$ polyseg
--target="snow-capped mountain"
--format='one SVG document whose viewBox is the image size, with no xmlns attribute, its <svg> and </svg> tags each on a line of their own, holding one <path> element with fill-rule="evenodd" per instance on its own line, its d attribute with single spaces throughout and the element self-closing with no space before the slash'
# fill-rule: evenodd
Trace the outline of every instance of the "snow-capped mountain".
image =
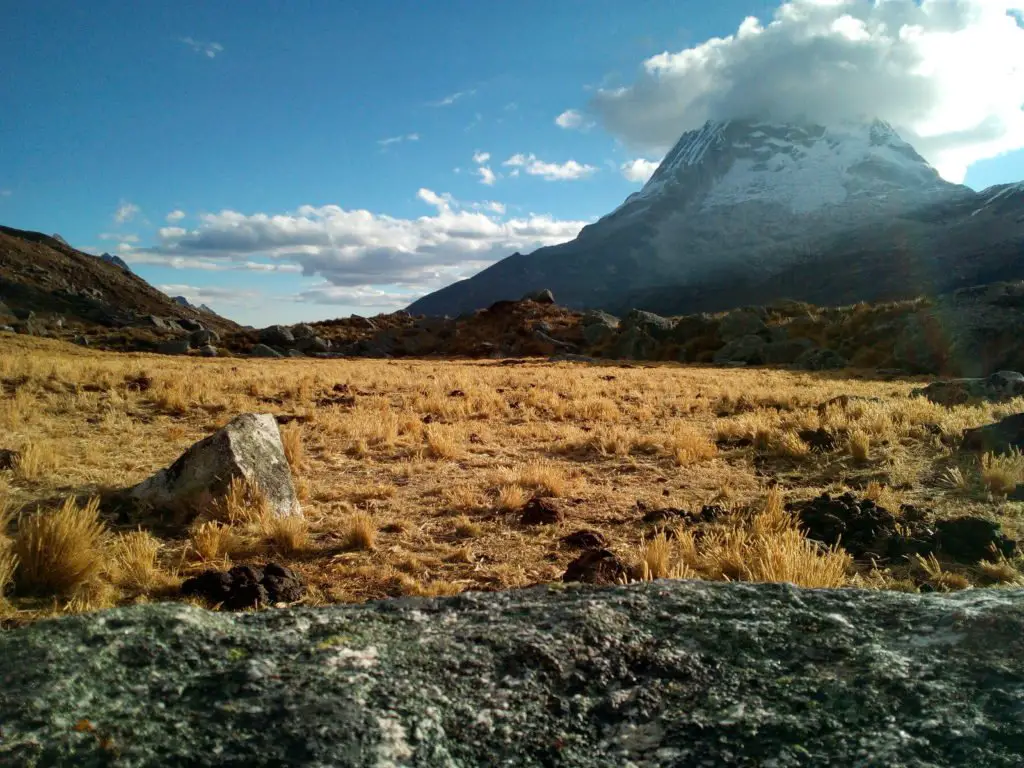
<svg viewBox="0 0 1024 768">
<path fill-rule="evenodd" d="M 973 279 L 972 262 L 991 273 L 993 257 L 1024 273 L 1024 231 L 1018 218 L 1024 213 L 1024 183 L 978 192 L 945 181 L 889 124 L 874 120 L 825 126 L 736 120 L 707 124 L 682 136 L 643 188 L 609 214 L 585 228 L 574 241 L 525 255 L 515 254 L 475 276 L 423 298 L 409 308 L 414 313 L 457 314 L 543 287 L 552 289 L 560 303 L 575 307 L 599 307 L 618 312 L 634 306 L 665 312 L 683 312 L 784 298 L 834 302 L 912 295 L 932 290 L 939 281 Z M 939 262 L 988 243 L 984 254 L 951 270 L 931 268 Z M 875 266 L 892 274 L 867 276 Z M 812 276 L 827 269 L 828 281 Z M 857 276 L 834 281 L 836 274 Z"/>
</svg>

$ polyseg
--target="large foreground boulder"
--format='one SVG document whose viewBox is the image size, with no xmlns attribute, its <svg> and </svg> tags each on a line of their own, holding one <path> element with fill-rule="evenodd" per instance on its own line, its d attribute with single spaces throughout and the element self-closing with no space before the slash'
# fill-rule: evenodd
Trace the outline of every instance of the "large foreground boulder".
<svg viewBox="0 0 1024 768">
<path fill-rule="evenodd" d="M 222 429 L 192 446 L 170 466 L 124 492 L 132 501 L 157 509 L 181 509 L 194 500 L 205 496 L 217 498 L 225 495 L 233 479 L 242 478 L 252 486 L 258 486 L 274 515 L 285 516 L 301 513 L 277 423 L 272 414 L 244 414 L 237 417 Z"/>
<path fill-rule="evenodd" d="M 1019 767 L 1024 743 L 1024 593 L 1018 590 L 975 590 L 948 596 L 856 591 L 811 591 L 780 585 L 656 582 L 628 587 L 565 587 L 353 606 L 227 614 L 172 604 L 140 606 L 46 622 L 0 634 L 0 763 L 12 765 L 663 766 L 968 766 Z"/>
</svg>

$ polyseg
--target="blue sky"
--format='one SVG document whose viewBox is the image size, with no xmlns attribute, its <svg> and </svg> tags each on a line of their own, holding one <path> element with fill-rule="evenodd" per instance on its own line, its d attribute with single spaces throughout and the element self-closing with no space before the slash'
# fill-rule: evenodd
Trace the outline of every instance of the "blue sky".
<svg viewBox="0 0 1024 768">
<path fill-rule="evenodd" d="M 746 16 L 777 23 L 777 36 L 806 27 L 826 3 L 798 0 L 781 10 L 778 2 L 621 0 L 384 2 L 136 2 L 37 2 L 5 5 L 0 71 L 0 224 L 60 234 L 78 248 L 120 253 L 151 283 L 208 304 L 231 318 L 257 325 L 388 311 L 515 251 L 568 239 L 584 224 L 611 210 L 638 187 L 665 151 L 665 141 L 706 117 L 696 105 L 708 102 L 695 73 L 678 67 L 683 52 L 709 53 L 708 39 L 735 35 Z M 1009 67 L 987 98 L 960 111 L 992 129 L 950 148 L 938 139 L 972 125 L 943 126 L 928 139 L 967 171 L 965 182 L 977 188 L 1024 178 L 1024 143 L 1009 107 L 1022 74 L 1013 28 L 1007 28 L 1005 50 L 984 65 Z M 998 18 L 923 21 L 954 25 L 964 42 Z M 953 95 L 932 105 L 932 117 L 949 108 L 959 82 L 934 76 Z M 870 32 L 881 24 L 868 4 L 856 3 Z M 749 59 L 739 35 L 724 50 L 741 62 Z M 654 134 L 637 122 L 640 115 L 666 115 Z M 858 35 L 844 33 L 841 57 L 860 46 Z M 653 88 L 651 57 L 668 56 Z"/>
</svg>

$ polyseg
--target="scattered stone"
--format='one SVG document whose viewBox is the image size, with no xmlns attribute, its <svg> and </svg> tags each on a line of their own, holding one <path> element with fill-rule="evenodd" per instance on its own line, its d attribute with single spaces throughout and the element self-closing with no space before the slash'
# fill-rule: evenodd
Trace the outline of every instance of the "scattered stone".
<svg viewBox="0 0 1024 768">
<path fill-rule="evenodd" d="M 981 453 L 990 452 L 1000 454 L 1009 453 L 1014 450 L 1024 451 L 1024 413 L 1009 416 L 995 423 L 972 429 L 968 429 L 964 432 L 961 449 Z"/>
<path fill-rule="evenodd" d="M 526 294 L 523 298 L 524 301 L 529 300 L 540 304 L 551 305 L 556 304 L 553 292 L 547 288 Z"/>
<path fill-rule="evenodd" d="M 803 338 L 774 341 L 765 345 L 762 351 L 763 360 L 765 364 L 774 365 L 785 365 L 794 364 L 804 354 L 814 347 L 813 341 Z"/>
<path fill-rule="evenodd" d="M 946 406 L 960 405 L 973 401 L 1004 402 L 1024 395 L 1024 375 L 1015 371 L 999 371 L 985 378 L 969 378 L 935 382 L 923 388 L 914 390 L 911 394 L 915 396 L 922 396 L 934 403 Z"/>
<path fill-rule="evenodd" d="M 837 437 L 824 428 L 819 428 L 815 430 L 802 430 L 798 432 L 799 438 L 810 447 L 812 451 L 824 453 L 834 451 L 838 446 L 838 442 Z"/>
<path fill-rule="evenodd" d="M 274 325 L 264 329 L 259 332 L 259 340 L 264 346 L 285 347 L 291 346 L 296 340 L 291 331 L 287 327 L 280 325 Z"/>
<path fill-rule="evenodd" d="M 87 347 L 91 345 L 88 338 L 82 335 L 74 337 L 73 343 L 77 345 Z"/>
<path fill-rule="evenodd" d="M 660 347 L 659 342 L 640 328 L 634 326 L 625 328 L 614 338 L 610 347 L 610 354 L 613 358 L 629 360 L 655 359 Z"/>
<path fill-rule="evenodd" d="M 8 449 L 0 449 L 0 470 L 14 470 L 20 459 L 20 452 Z"/>
<path fill-rule="evenodd" d="M 206 329 L 200 329 L 192 332 L 189 337 L 189 340 L 193 346 L 200 347 L 213 344 L 220 341 L 219 335 L 214 331 Z"/>
<path fill-rule="evenodd" d="M 607 540 L 600 532 L 588 529 L 584 529 L 575 532 L 561 538 L 560 541 L 565 546 L 576 549 L 600 549 L 607 546 Z"/>
<path fill-rule="evenodd" d="M 350 321 L 354 327 L 372 331 L 377 330 L 377 326 L 371 319 L 354 314 L 350 316 Z"/>
<path fill-rule="evenodd" d="M 520 520 L 521 524 L 529 526 L 548 525 L 560 522 L 563 518 L 563 514 L 554 501 L 547 498 L 533 497 L 522 509 Z"/>
<path fill-rule="evenodd" d="M 331 346 L 328 341 L 316 335 L 309 337 L 304 337 L 297 339 L 296 348 L 303 353 L 308 354 L 325 354 L 330 352 Z"/>
<path fill-rule="evenodd" d="M 733 340 L 713 354 L 713 361 L 718 364 L 740 363 L 754 365 L 765 363 L 765 351 L 766 343 L 764 339 L 755 335 L 748 335 Z"/>
<path fill-rule="evenodd" d="M 534 330 L 534 336 L 538 341 L 551 346 L 558 350 L 561 350 L 568 353 L 574 353 L 577 349 L 574 344 L 556 339 L 546 334 L 540 330 Z"/>
<path fill-rule="evenodd" d="M 261 567 L 238 565 L 227 571 L 208 570 L 183 582 L 180 593 L 184 596 L 200 598 L 212 605 L 218 605 L 225 610 L 235 611 L 264 607 L 281 603 L 292 603 L 301 600 L 305 593 L 305 587 L 299 575 L 285 567 L 272 562 Z"/>
<path fill-rule="evenodd" d="M 15 328 L 9 325 L 0 325 L 0 332 L 15 333 Z"/>
<path fill-rule="evenodd" d="M 157 346 L 157 353 L 169 355 L 180 355 L 187 354 L 191 349 L 191 344 L 188 338 L 168 341 L 161 343 Z"/>
<path fill-rule="evenodd" d="M 269 358 L 280 358 L 284 356 L 279 352 L 267 345 L 262 343 L 253 346 L 250 351 L 250 355 L 254 357 Z"/>
<path fill-rule="evenodd" d="M 731 311 L 722 318 L 719 324 L 718 332 L 721 339 L 726 342 L 748 336 L 768 336 L 768 328 L 760 314 L 754 310 L 746 309 Z"/>
<path fill-rule="evenodd" d="M 298 349 L 288 349 L 285 356 L 291 358 L 301 358 L 306 357 L 304 353 Z"/>
<path fill-rule="evenodd" d="M 178 325 L 185 331 L 194 332 L 204 329 L 204 326 L 199 322 L 193 319 L 187 318 L 179 318 L 177 321 Z"/>
<path fill-rule="evenodd" d="M 611 550 L 603 549 L 588 549 L 569 564 L 562 578 L 563 582 L 578 582 L 599 585 L 610 585 L 623 583 L 629 576 L 629 568 Z"/>
<path fill-rule="evenodd" d="M 674 321 L 653 313 L 633 308 L 621 322 L 622 330 L 637 329 L 654 339 L 659 340 L 667 339 L 671 334 L 675 326 Z"/>
<path fill-rule="evenodd" d="M 314 328 L 307 324 L 298 324 L 291 327 L 291 332 L 295 340 L 309 339 L 318 336 Z"/>
<path fill-rule="evenodd" d="M 816 348 L 810 348 L 795 361 L 795 365 L 801 369 L 814 371 L 835 370 L 848 366 L 847 360 L 833 350 Z"/>
<path fill-rule="evenodd" d="M 199 351 L 200 356 L 208 358 L 214 358 L 218 356 L 218 352 L 217 348 L 211 345 L 207 344 L 200 347 L 198 351 Z"/>
<path fill-rule="evenodd" d="M 277 423 L 272 414 L 250 414 L 239 415 L 222 429 L 192 446 L 170 466 L 124 492 L 129 499 L 156 510 L 181 509 L 188 501 L 206 495 L 216 499 L 224 496 L 234 478 L 242 478 L 252 486 L 256 486 L 266 499 L 271 514 L 277 516 L 300 515 L 301 509 L 295 493 L 290 468 L 286 459 Z"/>
<path fill-rule="evenodd" d="M 1003 535 L 998 524 L 975 515 L 936 521 L 935 539 L 939 552 L 959 562 L 976 563 L 985 560 L 994 562 L 1003 557 L 1010 559 L 1017 555 L 1017 542 Z"/>
</svg>

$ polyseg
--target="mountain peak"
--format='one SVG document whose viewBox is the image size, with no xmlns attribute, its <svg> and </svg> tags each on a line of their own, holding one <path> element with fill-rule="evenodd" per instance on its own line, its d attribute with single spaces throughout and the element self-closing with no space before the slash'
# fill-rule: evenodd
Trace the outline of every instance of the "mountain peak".
<svg viewBox="0 0 1024 768">
<path fill-rule="evenodd" d="M 706 209 L 752 202 L 776 205 L 800 214 L 857 201 L 878 205 L 925 202 L 961 188 L 943 181 L 938 174 L 889 123 L 875 119 L 839 122 L 829 125 L 796 122 L 786 123 L 750 120 L 710 121 L 699 129 L 685 133 L 669 153 L 641 191 L 627 199 L 618 212 L 670 196 L 680 207 Z"/>
</svg>

